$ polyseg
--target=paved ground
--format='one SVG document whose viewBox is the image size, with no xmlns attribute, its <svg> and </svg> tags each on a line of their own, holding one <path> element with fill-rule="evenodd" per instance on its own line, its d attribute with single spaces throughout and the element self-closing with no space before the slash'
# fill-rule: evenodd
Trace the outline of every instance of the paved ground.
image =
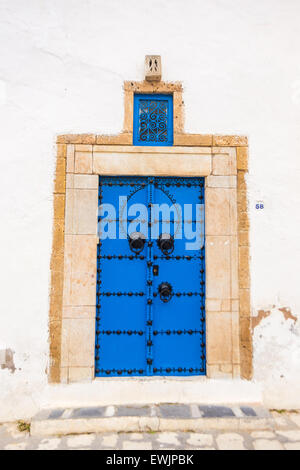
<svg viewBox="0 0 300 470">
<path fill-rule="evenodd" d="M 275 428 L 271 431 L 258 430 L 249 432 L 227 432 L 215 431 L 199 433 L 178 432 L 121 433 L 99 434 L 87 434 L 47 438 L 32 437 L 27 431 L 19 432 L 17 423 L 0 425 L 0 450 L 72 450 L 76 449 L 81 450 L 139 450 L 143 449 L 148 450 L 180 450 L 184 449 L 195 450 L 199 449 L 208 450 L 247 450 L 300 450 L 300 411 L 284 413 L 271 412 L 275 419 Z"/>
</svg>

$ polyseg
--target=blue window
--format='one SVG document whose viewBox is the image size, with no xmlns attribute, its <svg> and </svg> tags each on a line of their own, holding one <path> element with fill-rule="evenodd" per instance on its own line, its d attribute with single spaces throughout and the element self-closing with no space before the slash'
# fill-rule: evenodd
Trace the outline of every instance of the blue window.
<svg viewBox="0 0 300 470">
<path fill-rule="evenodd" d="M 134 97 L 134 114 L 133 137 L 133 145 L 154 146 L 169 146 L 173 145 L 173 95 L 159 95 L 149 94 L 151 95 L 136 94 Z"/>
</svg>

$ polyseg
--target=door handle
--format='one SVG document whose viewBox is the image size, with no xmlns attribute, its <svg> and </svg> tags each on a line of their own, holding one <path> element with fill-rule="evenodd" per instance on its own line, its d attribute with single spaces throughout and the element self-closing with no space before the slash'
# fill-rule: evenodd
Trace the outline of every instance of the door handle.
<svg viewBox="0 0 300 470">
<path fill-rule="evenodd" d="M 159 285 L 158 290 L 160 297 L 160 298 L 164 303 L 169 302 L 172 296 L 172 287 L 170 283 L 166 282 L 163 282 Z"/>
<path fill-rule="evenodd" d="M 162 235 L 161 233 L 157 241 L 158 247 L 160 248 L 164 255 L 170 255 L 174 250 L 174 237 L 171 235 L 167 233 L 163 233 Z"/>
<path fill-rule="evenodd" d="M 131 233 L 129 237 L 128 237 L 130 249 L 136 254 L 138 254 L 142 252 L 145 244 L 145 235 L 139 232 L 134 232 L 132 233 Z"/>
</svg>

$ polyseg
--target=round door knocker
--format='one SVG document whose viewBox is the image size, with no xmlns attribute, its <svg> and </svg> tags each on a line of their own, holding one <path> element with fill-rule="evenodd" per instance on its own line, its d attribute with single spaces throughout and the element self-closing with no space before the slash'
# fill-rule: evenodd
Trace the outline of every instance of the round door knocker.
<svg viewBox="0 0 300 470">
<path fill-rule="evenodd" d="M 158 247 L 160 248 L 164 255 L 170 255 L 174 250 L 174 237 L 171 235 L 167 233 L 164 233 L 160 235 L 158 240 L 157 241 Z"/>
<path fill-rule="evenodd" d="M 129 244 L 131 251 L 132 251 L 136 254 L 137 254 L 141 253 L 144 247 L 145 243 L 145 237 L 142 233 L 138 232 L 134 232 L 129 235 Z"/>
<path fill-rule="evenodd" d="M 162 282 L 159 286 L 158 289 L 158 293 L 159 291 L 160 298 L 163 302 L 167 302 L 171 299 L 172 295 L 172 287 L 170 283 L 166 282 Z"/>
</svg>

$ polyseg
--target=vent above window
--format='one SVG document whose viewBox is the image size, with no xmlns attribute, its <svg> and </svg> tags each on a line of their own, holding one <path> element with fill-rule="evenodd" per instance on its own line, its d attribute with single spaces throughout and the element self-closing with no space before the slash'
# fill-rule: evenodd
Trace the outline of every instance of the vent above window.
<svg viewBox="0 0 300 470">
<path fill-rule="evenodd" d="M 133 137 L 133 141 L 134 145 L 168 146 L 173 145 L 173 95 L 141 95 L 134 95 L 134 114 Z"/>
<path fill-rule="evenodd" d="M 157 55 L 146 55 L 145 58 L 145 79 L 148 81 L 160 81 L 161 79 L 162 74 L 161 67 L 161 56 Z"/>
</svg>

